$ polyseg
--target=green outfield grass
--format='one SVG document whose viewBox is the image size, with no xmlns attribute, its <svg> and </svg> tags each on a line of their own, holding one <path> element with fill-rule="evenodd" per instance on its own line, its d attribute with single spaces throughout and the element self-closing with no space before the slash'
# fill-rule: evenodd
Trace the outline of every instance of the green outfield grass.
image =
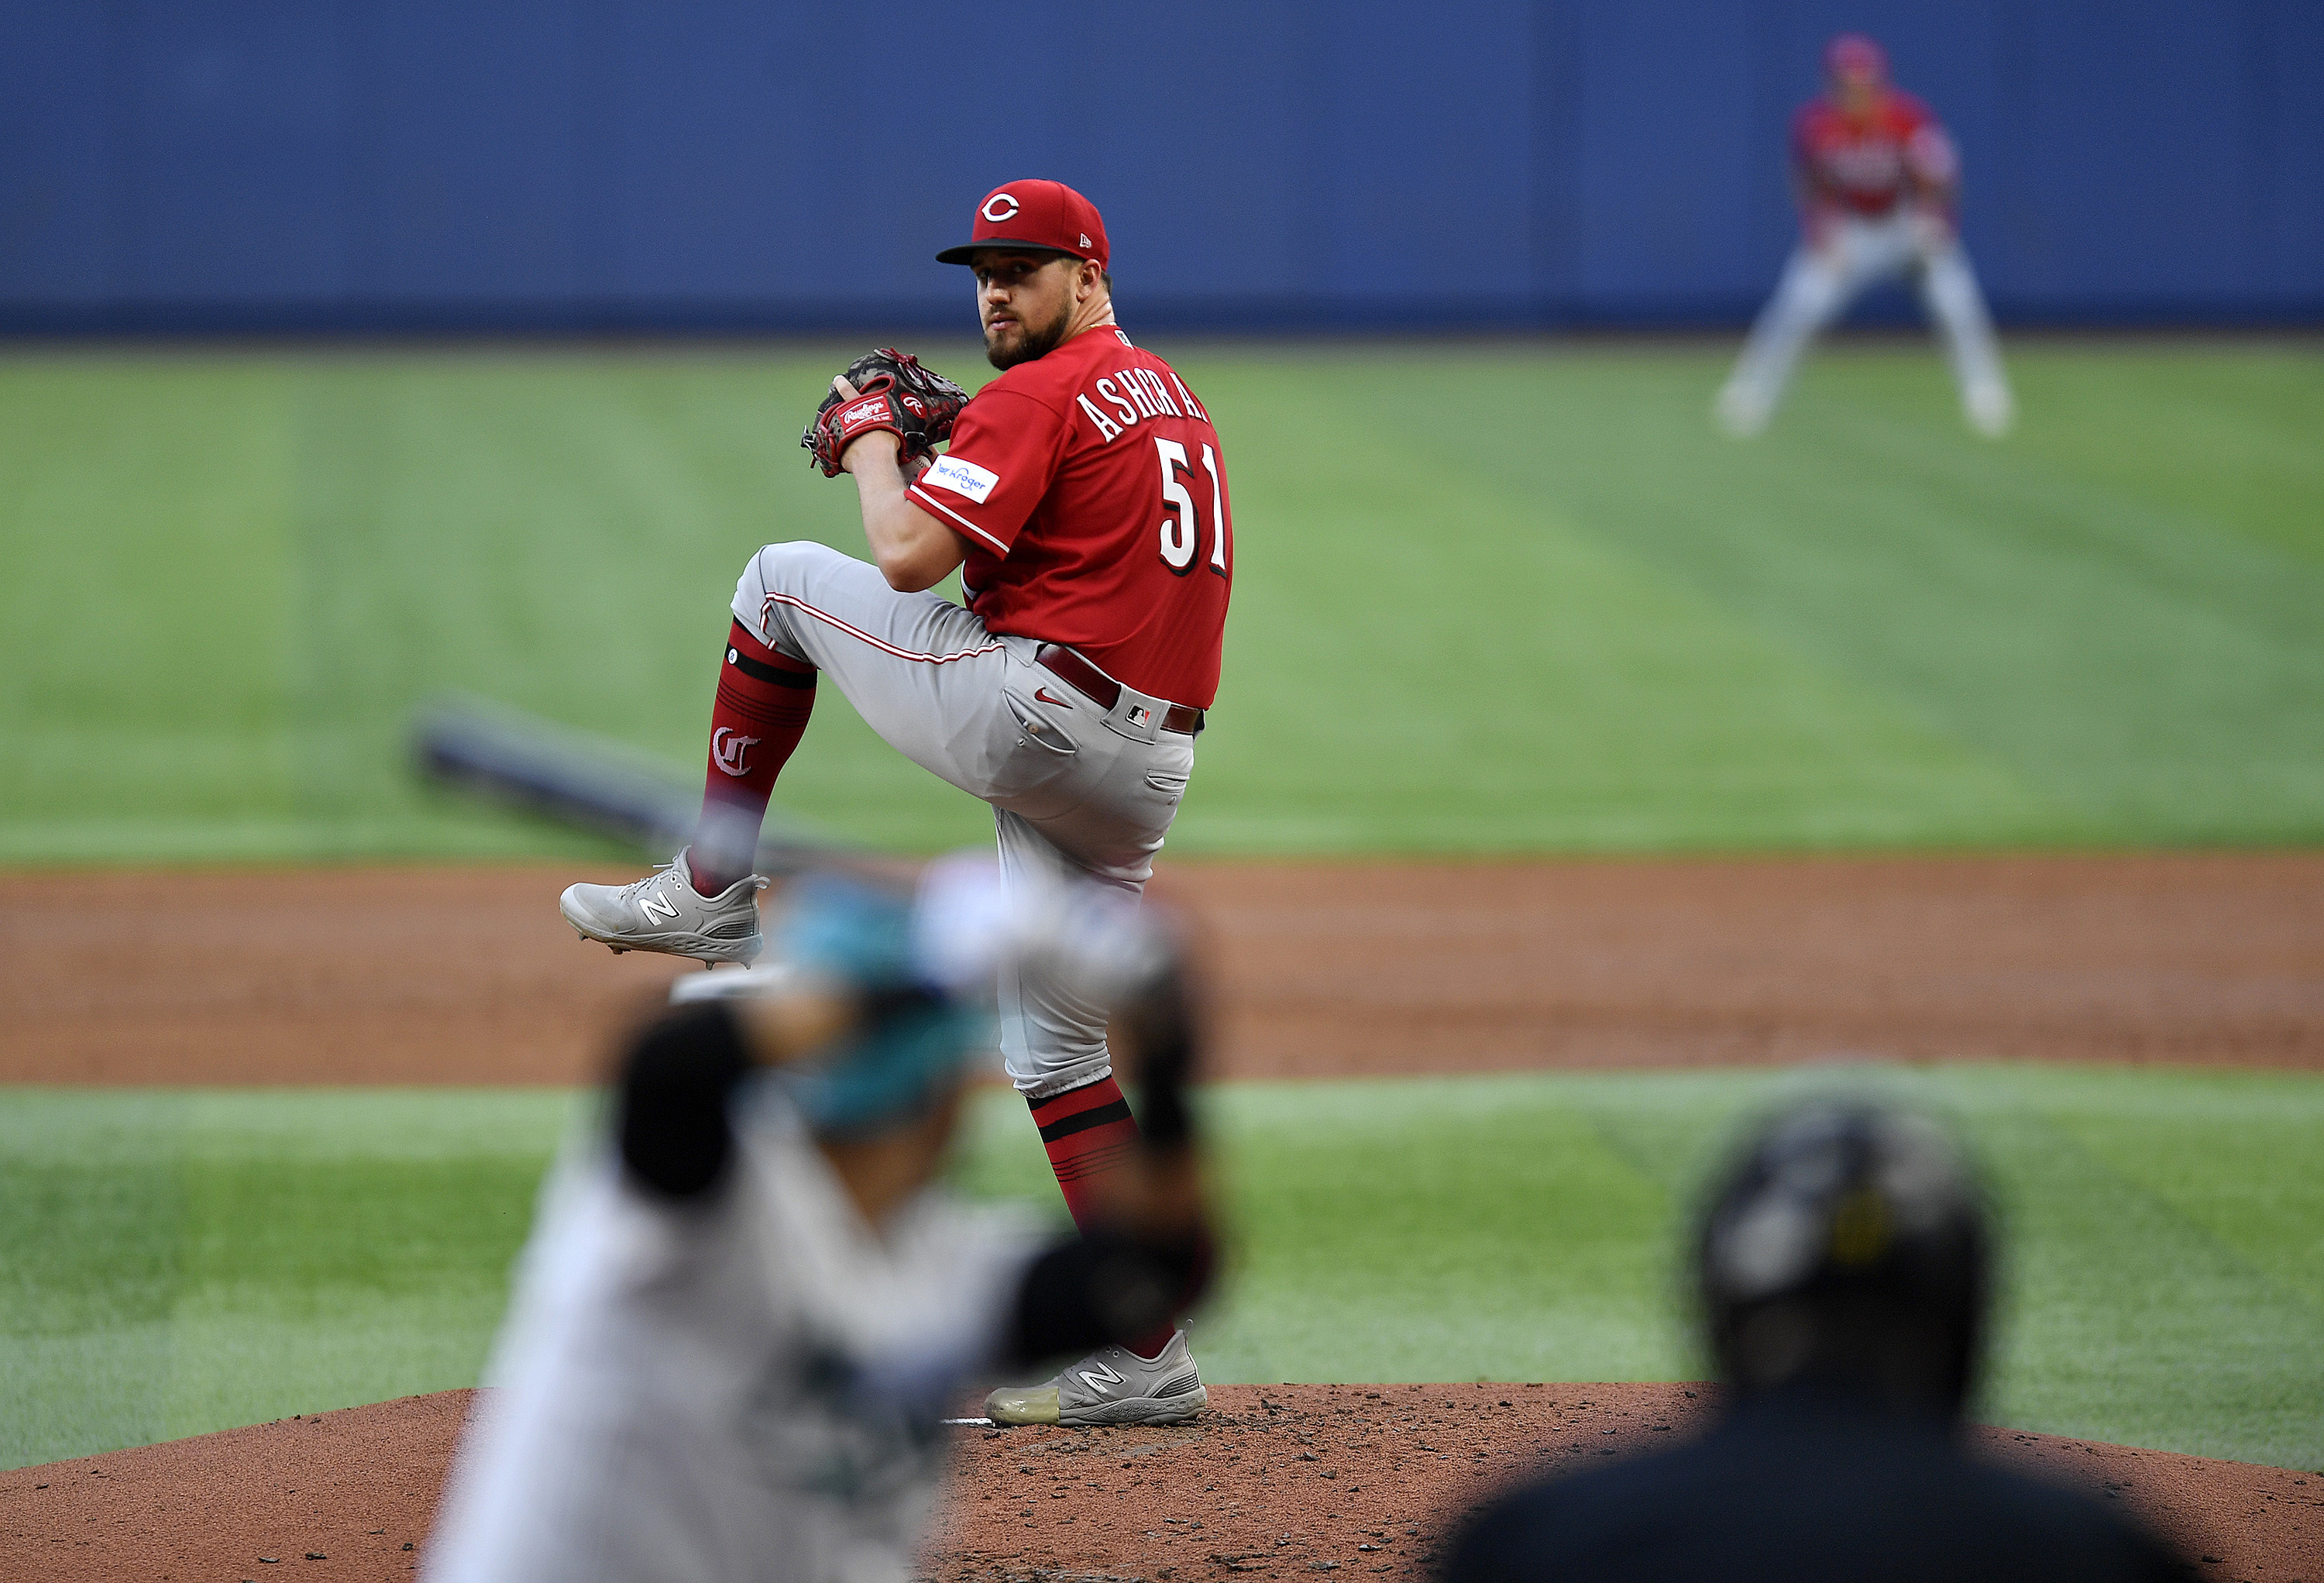
<svg viewBox="0 0 2324 1583">
<path fill-rule="evenodd" d="M 1934 351 L 1910 344 L 1839 349 L 1812 362 L 1773 431 L 1750 446 L 1721 440 L 1704 419 L 1726 353 L 1714 349 L 1186 347 L 1181 360 L 1227 438 L 1240 558 L 1226 685 L 1177 833 L 1181 852 L 1634 850 L 1895 845 L 2314 842 L 2324 833 L 2324 354 L 2313 343 L 2022 345 L 2015 347 L 2023 429 L 1997 446 L 1963 431 Z M 471 690 L 695 764 L 730 589 L 746 552 L 778 536 L 858 547 L 850 486 L 811 475 L 793 439 L 837 352 L 8 355 L 0 374 L 0 862 L 493 854 L 573 849 L 572 838 L 429 798 L 408 784 L 399 741 L 411 708 L 438 690 Z M 853 838 L 918 850 L 982 837 L 982 810 L 891 754 L 828 692 L 781 801 Z M 939 342 L 930 356 L 962 375 L 982 366 L 967 347 Z"/>
<path fill-rule="evenodd" d="M 123 1091 L 14 1089 L 0 1105 L 0 1466 L 12 1466 L 471 1383 L 480 1368 L 543 1164 L 590 1101 L 545 1091 Z M 1565 1075 L 1233 1087 L 1210 1098 L 1239 1236 L 1229 1293 L 1196 1328 L 1201 1359 L 1213 1380 L 1669 1379 L 1699 1375 L 1679 1306 L 1678 1239 L 1697 1184 L 1739 1116 L 1806 1087 L 1840 1081 L 1830 1073 Z M 2304 1467 L 2324 1467 L 2324 1081 L 2308 1077 L 1968 1067 L 1882 1070 L 1857 1077 L 1955 1118 L 1989 1166 L 2008 1231 L 2006 1320 L 1985 1417 L 2017 1427 Z M 1015 1097 L 995 1092 L 974 1113 L 960 1171 L 971 1191 L 1056 1201 L 1037 1142 Z"/>
</svg>

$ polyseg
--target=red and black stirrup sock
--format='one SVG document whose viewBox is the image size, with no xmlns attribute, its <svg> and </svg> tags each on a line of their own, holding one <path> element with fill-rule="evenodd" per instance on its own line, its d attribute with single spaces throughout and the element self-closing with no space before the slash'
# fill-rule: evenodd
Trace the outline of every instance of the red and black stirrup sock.
<svg viewBox="0 0 2324 1583">
<path fill-rule="evenodd" d="M 715 696 L 703 804 L 688 860 L 696 890 L 706 896 L 715 895 L 752 872 L 759 833 L 778 775 L 801 738 L 812 711 L 817 672 L 814 667 L 764 645 L 738 621 L 732 623 Z"/>
<path fill-rule="evenodd" d="M 1110 1073 L 1099 1080 L 1041 1099 L 1028 1100 L 1031 1112 L 1068 1208 L 1077 1227 L 1088 1232 L 1100 1214 L 1100 1199 L 1093 1185 L 1097 1179 L 1124 1164 L 1139 1144 L 1139 1127 L 1115 1078 Z M 1173 1328 L 1167 1325 L 1128 1344 L 1140 1357 L 1156 1357 L 1171 1338 Z"/>
</svg>

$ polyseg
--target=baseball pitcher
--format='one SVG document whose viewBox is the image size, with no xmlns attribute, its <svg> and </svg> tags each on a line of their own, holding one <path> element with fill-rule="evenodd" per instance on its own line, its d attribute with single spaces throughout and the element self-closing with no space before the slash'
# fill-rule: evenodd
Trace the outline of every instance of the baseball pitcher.
<svg viewBox="0 0 2324 1583">
<path fill-rule="evenodd" d="M 899 352 L 874 353 L 841 375 L 802 440 L 827 476 L 853 476 L 872 564 L 807 542 L 770 544 L 750 559 L 737 587 L 713 715 L 705 800 L 694 839 L 666 869 L 627 886 L 572 885 L 560 910 L 582 935 L 613 947 L 748 962 L 761 947 L 752 856 L 773 784 L 807 725 L 819 677 L 829 676 L 876 731 L 914 762 L 994 807 L 1003 873 L 1025 884 L 1069 872 L 1138 894 L 1179 805 L 1218 680 L 1235 552 L 1223 449 L 1205 406 L 1167 361 L 1134 345 L 1114 319 L 1107 233 L 1096 207 L 1063 183 L 1028 180 L 997 187 L 978 204 L 969 241 L 937 256 L 972 270 L 988 359 L 1002 372 L 973 398 Z M 1112 1076 L 1102 1016 L 1074 994 L 1003 980 L 1001 1043 L 1010 1078 L 1028 1100 L 1075 1222 L 1086 1223 L 1103 1179 L 1134 1150 L 1138 1126 Z M 1033 1387 L 996 1392 L 987 1408 L 1001 1422 L 1178 1421 L 1200 1402 L 1199 1377 L 1183 1336 L 1164 1328 Z M 966 607 L 926 591 L 960 568 Z"/>
<path fill-rule="evenodd" d="M 916 904 L 846 883 L 809 879 L 792 886 L 778 965 L 681 979 L 678 1007 L 633 1036 L 601 1128 L 551 1178 L 489 1376 L 496 1384 L 463 1440 L 428 1558 L 428 1583 L 903 1583 L 943 1469 L 940 1416 L 964 1379 L 999 1361 L 1053 1357 L 1163 1326 L 1201 1291 L 1211 1260 L 1183 1087 L 1200 1030 L 1170 941 L 1119 895 L 1054 893 L 1029 912 L 986 859 L 934 868 Z M 1148 1132 L 1090 1233 L 1048 1246 L 931 1187 L 954 1130 L 969 1059 L 991 1044 L 991 993 L 998 954 L 1028 977 L 1114 1007 L 1134 1042 Z"/>
<path fill-rule="evenodd" d="M 1794 189 L 1803 218 L 1803 236 L 1714 406 L 1720 425 L 1738 438 L 1757 433 L 1768 421 L 1807 343 L 1873 283 L 1910 271 L 1930 317 L 1940 327 L 1968 421 L 1982 434 L 1997 438 L 2009 429 L 2015 409 L 1984 302 L 1957 229 L 1958 160 L 1951 141 L 1924 104 L 1889 84 L 1885 52 L 1869 37 L 1845 33 L 1826 46 L 1827 97 L 1801 107 L 1792 127 Z"/>
</svg>

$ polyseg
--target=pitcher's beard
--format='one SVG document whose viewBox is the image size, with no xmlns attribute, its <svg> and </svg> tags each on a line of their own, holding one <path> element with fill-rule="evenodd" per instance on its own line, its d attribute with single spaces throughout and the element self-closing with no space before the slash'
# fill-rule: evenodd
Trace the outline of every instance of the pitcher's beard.
<svg viewBox="0 0 2324 1583">
<path fill-rule="evenodd" d="M 1022 320 L 1019 320 L 1019 335 L 1013 345 L 1004 348 L 987 338 L 988 361 L 998 369 L 1004 370 L 1027 361 L 1038 359 L 1061 344 L 1071 320 L 1073 304 L 1068 301 L 1063 305 L 1051 323 L 1038 329 Z"/>
</svg>

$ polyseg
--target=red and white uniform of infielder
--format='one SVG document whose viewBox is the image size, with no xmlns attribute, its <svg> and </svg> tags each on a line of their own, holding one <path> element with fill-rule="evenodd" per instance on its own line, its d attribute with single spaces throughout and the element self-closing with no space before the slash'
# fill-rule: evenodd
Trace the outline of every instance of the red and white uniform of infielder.
<svg viewBox="0 0 2324 1583">
<path fill-rule="evenodd" d="M 1996 436 L 2008 428 L 2014 407 L 1981 293 L 1958 236 L 1955 207 L 1959 161 L 1950 138 L 1923 102 L 1887 84 L 1886 57 L 1871 40 L 1844 34 L 1826 49 L 1831 96 L 1803 106 L 1794 116 L 1790 142 L 1794 184 L 1802 214 L 1803 237 L 1719 400 L 1717 416 L 1729 431 L 1746 436 L 1765 426 L 1808 342 L 1872 284 L 1901 273 L 1912 273 L 1926 309 L 1942 334 L 1967 417 L 1981 432 Z"/>
<path fill-rule="evenodd" d="M 909 487 L 910 501 L 966 540 L 965 608 L 929 593 L 897 593 L 875 567 L 810 542 L 768 545 L 752 558 L 736 588 L 733 616 L 766 643 L 825 672 L 883 739 L 925 768 L 994 806 L 1003 872 L 1014 875 L 1078 870 L 1130 891 L 1142 889 L 1185 789 L 1194 759 L 1194 736 L 1165 727 L 1172 708 L 1207 709 L 1216 694 L 1233 565 L 1231 512 L 1221 442 L 1204 405 L 1176 371 L 1109 320 L 999 375 L 962 412 L 948 451 Z M 1012 1081 L 1034 1100 L 1093 1081 L 1110 1069 L 1102 1012 L 1069 996 L 1002 983 L 1002 1048 Z M 1036 660 L 1046 644 L 1068 646 L 1120 687 L 1108 708 Z"/>
</svg>

